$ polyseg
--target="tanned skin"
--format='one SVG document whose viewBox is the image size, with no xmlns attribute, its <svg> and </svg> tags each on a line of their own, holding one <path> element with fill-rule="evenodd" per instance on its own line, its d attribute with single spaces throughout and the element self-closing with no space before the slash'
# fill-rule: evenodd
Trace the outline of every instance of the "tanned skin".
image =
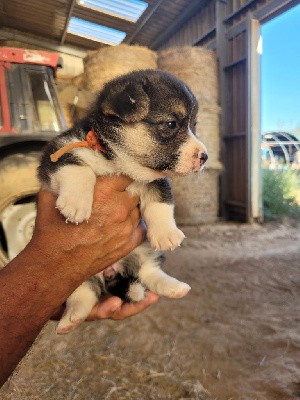
<svg viewBox="0 0 300 400">
<path fill-rule="evenodd" d="M 96 182 L 93 209 L 89 222 L 76 225 L 66 224 L 65 220 L 55 208 L 56 197 L 47 191 L 39 191 L 36 224 L 32 239 L 24 250 L 0 272 L 0 386 L 6 381 L 24 356 L 47 321 L 54 315 L 60 313 L 61 306 L 68 297 L 83 281 L 117 261 L 129 253 L 143 241 L 145 234 L 145 228 L 141 222 L 138 206 L 139 198 L 130 196 L 124 189 L 133 181 L 126 177 L 99 177 Z M 124 303 L 118 297 L 111 297 L 100 302 L 96 305 L 89 316 L 90 320 L 105 318 L 118 320 L 137 314 L 158 300 L 158 295 L 147 291 L 147 296 L 143 301 L 134 304 Z"/>
</svg>

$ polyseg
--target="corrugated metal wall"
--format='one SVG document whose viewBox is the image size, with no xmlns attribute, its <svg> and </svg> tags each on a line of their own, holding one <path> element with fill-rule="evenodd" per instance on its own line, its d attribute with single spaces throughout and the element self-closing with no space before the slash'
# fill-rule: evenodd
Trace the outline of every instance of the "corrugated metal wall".
<svg viewBox="0 0 300 400">
<path fill-rule="evenodd" d="M 163 49 L 176 46 L 191 45 L 196 45 L 200 38 L 201 38 L 214 29 L 216 24 L 215 5 L 216 1 L 214 0 L 209 3 L 198 13 L 191 19 L 187 25 L 186 25 L 170 38 L 160 49 Z"/>
</svg>

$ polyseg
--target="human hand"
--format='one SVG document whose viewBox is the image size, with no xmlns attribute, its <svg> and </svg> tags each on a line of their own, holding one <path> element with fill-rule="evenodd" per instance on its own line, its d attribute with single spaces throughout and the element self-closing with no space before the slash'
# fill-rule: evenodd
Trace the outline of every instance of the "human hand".
<svg viewBox="0 0 300 400">
<path fill-rule="evenodd" d="M 138 302 L 132 303 L 122 301 L 119 297 L 115 296 L 111 296 L 104 299 L 97 303 L 93 308 L 87 320 L 91 321 L 99 319 L 103 319 L 122 320 L 129 317 L 133 316 L 143 311 L 151 305 L 155 303 L 159 300 L 159 296 L 155 293 L 146 290 L 144 299 Z"/>
<path fill-rule="evenodd" d="M 93 209 L 90 221 L 79 225 L 67 224 L 55 206 L 56 196 L 44 190 L 40 191 L 38 200 L 36 224 L 32 239 L 22 252 L 9 263 L 1 272 L 0 304 L 5 304 L 1 311 L 0 332 L 0 358 L 7 361 L 0 364 L 0 385 L 4 383 L 28 350 L 46 322 L 77 287 L 90 276 L 95 274 L 122 258 L 142 242 L 146 230 L 141 223 L 137 197 L 132 197 L 125 189 L 132 181 L 125 177 L 102 177 L 97 180 L 95 188 Z M 151 295 L 140 305 L 121 304 L 114 298 L 103 303 L 102 307 L 96 305 L 90 318 L 104 317 L 118 319 L 137 313 L 151 303 Z"/>
<path fill-rule="evenodd" d="M 55 207 L 56 196 L 44 190 L 40 191 L 38 199 L 37 216 L 33 237 L 29 245 L 39 250 L 41 256 L 53 259 L 59 263 L 63 257 L 65 264 L 69 258 L 73 276 L 78 275 L 80 280 L 84 280 L 94 274 L 99 272 L 120 259 L 126 255 L 142 242 L 145 236 L 145 226 L 140 220 L 140 214 L 138 206 L 139 202 L 138 196 L 133 196 L 125 190 L 132 181 L 129 177 L 122 176 L 98 177 L 95 187 L 92 214 L 89 222 L 76 225 L 70 223 L 66 224 L 65 219 Z"/>
<path fill-rule="evenodd" d="M 150 291 L 146 291 L 144 299 L 138 302 L 132 303 L 121 301 L 123 300 L 116 296 L 109 296 L 102 299 L 94 306 L 86 320 L 88 321 L 93 321 L 103 319 L 122 320 L 135 315 L 143 311 L 151 305 L 156 303 L 159 299 L 158 295 Z M 53 315 L 52 319 L 56 320 L 60 319 L 64 311 L 64 307 L 62 307 Z"/>
</svg>

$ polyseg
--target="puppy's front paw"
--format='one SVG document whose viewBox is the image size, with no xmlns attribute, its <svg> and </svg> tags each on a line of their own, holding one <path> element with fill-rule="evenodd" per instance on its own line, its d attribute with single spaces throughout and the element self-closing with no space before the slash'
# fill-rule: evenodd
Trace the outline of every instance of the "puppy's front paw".
<svg viewBox="0 0 300 400">
<path fill-rule="evenodd" d="M 127 297 L 132 301 L 134 302 L 138 302 L 144 299 L 145 297 L 145 288 L 141 283 L 137 282 L 131 284 L 127 293 Z"/>
<path fill-rule="evenodd" d="M 166 228 L 160 230 L 158 229 L 148 229 L 148 238 L 152 247 L 158 250 L 173 250 L 180 245 L 186 236 L 184 234 L 181 230 L 176 227 L 172 227 Z"/>
<path fill-rule="evenodd" d="M 92 196 L 83 195 L 79 196 L 60 194 L 56 202 L 56 205 L 60 212 L 66 217 L 67 221 L 74 223 L 80 223 L 89 219 L 91 214 L 92 206 Z"/>
</svg>

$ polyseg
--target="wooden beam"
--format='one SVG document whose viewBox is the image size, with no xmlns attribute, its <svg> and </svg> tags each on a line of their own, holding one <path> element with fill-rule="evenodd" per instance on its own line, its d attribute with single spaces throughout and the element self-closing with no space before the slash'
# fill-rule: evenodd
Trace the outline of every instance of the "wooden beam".
<svg viewBox="0 0 300 400">
<path fill-rule="evenodd" d="M 74 7 L 76 3 L 76 0 L 71 0 L 70 3 L 68 14 L 66 18 L 65 24 L 63 32 L 60 43 L 60 45 L 63 45 L 65 41 L 66 36 L 68 27 L 69 25 L 70 19 L 72 15 Z"/>
<path fill-rule="evenodd" d="M 260 99 L 260 39 L 260 22 L 256 19 L 250 18 L 248 30 L 248 98 L 249 96 L 248 105 L 248 152 L 249 156 L 248 161 L 248 178 L 249 182 L 248 205 L 248 220 L 251 222 L 256 221 L 261 222 L 263 219 L 262 198 L 261 157 L 261 138 L 260 115 L 260 108 L 261 104 Z"/>
<path fill-rule="evenodd" d="M 42 48 L 71 55 L 82 58 L 86 57 L 86 52 L 78 48 L 64 45 L 59 45 L 52 42 L 47 41 L 43 38 L 33 37 L 28 37 L 25 33 L 21 32 L 11 32 L 3 30 L 0 30 L 0 40 L 11 40 L 29 44 Z"/>
</svg>

